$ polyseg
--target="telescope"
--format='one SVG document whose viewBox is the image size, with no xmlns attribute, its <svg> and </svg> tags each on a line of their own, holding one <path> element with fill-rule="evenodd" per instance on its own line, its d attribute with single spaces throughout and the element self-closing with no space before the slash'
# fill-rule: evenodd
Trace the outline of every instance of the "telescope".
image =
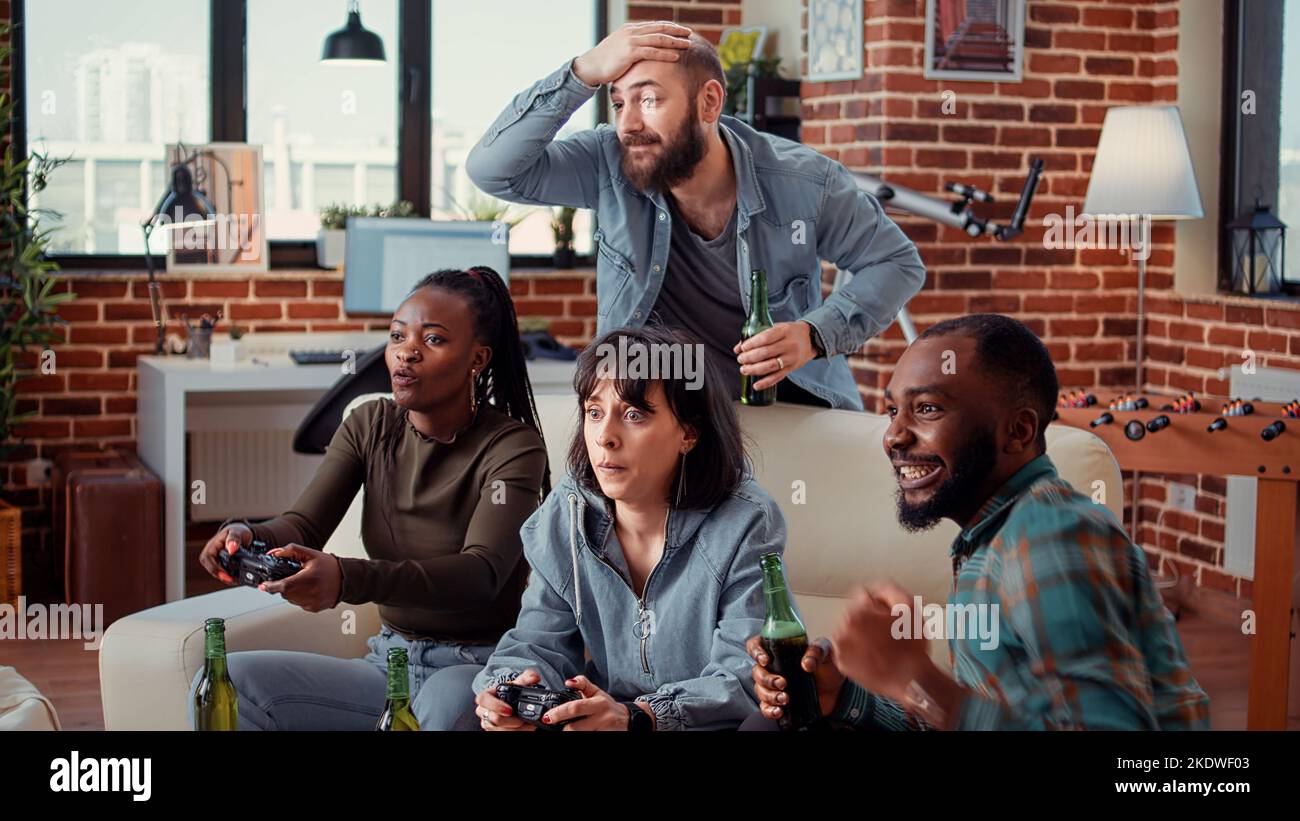
<svg viewBox="0 0 1300 821">
<path fill-rule="evenodd" d="M 973 238 L 989 235 L 1001 241 L 1009 240 L 1023 233 L 1023 224 L 1042 172 L 1044 164 L 1042 158 L 1033 158 L 1016 207 L 1009 222 L 1004 224 L 981 218 L 972 211 L 971 203 L 994 203 L 994 196 L 976 187 L 957 182 L 946 182 L 945 190 L 958 196 L 949 202 L 870 175 L 857 173 L 852 174 L 860 189 L 871 194 L 884 205 L 961 230 Z"/>
<path fill-rule="evenodd" d="M 853 176 L 860 189 L 872 195 L 885 206 L 928 219 L 943 225 L 959 229 L 973 238 L 991 236 L 1000 241 L 1008 241 L 1023 233 L 1023 225 L 1044 166 L 1043 159 L 1035 157 L 1031 159 L 1028 173 L 1009 223 L 999 223 L 980 217 L 971 210 L 972 203 L 994 203 L 993 195 L 974 186 L 956 182 L 947 182 L 944 190 L 957 195 L 956 199 L 948 201 L 896 184 L 888 182 L 876 176 L 853 172 Z M 915 340 L 917 333 L 909 313 L 903 307 L 896 316 L 908 344 Z"/>
</svg>

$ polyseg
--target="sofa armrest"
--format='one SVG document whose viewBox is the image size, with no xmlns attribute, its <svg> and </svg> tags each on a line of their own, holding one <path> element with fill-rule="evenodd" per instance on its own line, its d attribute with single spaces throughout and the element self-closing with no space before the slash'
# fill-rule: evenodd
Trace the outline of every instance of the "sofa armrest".
<svg viewBox="0 0 1300 821">
<path fill-rule="evenodd" d="M 53 704 L 32 684 L 20 675 L 15 668 L 0 665 L 0 732 L 12 731 L 59 730 L 61 726 Z"/>
<path fill-rule="evenodd" d="M 204 620 L 215 617 L 225 619 L 227 652 L 261 649 L 295 650 L 356 659 L 367 653 L 366 639 L 380 629 L 376 605 L 344 605 L 318 613 L 310 613 L 275 596 L 250 587 L 240 586 L 151 608 L 116 620 L 105 633 L 100 649 L 100 677 L 105 726 L 107 730 L 188 729 L 188 689 L 193 676 L 203 663 Z"/>
</svg>

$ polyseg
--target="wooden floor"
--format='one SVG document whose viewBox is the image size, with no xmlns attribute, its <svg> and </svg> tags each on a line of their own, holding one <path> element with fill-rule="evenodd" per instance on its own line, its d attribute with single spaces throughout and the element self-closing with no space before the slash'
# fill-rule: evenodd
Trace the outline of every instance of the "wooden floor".
<svg viewBox="0 0 1300 821">
<path fill-rule="evenodd" d="M 85 649 L 83 640 L 0 640 L 0 666 L 11 666 L 53 702 L 64 730 L 102 730 L 104 726 L 99 686 L 98 651 Z"/>
<path fill-rule="evenodd" d="M 0 642 L 0 665 L 13 666 L 53 701 L 64 729 L 103 729 L 102 707 L 99 695 L 97 651 L 83 649 L 83 641 L 36 641 L 10 640 Z M 1196 676 L 1211 698 L 1211 720 L 1213 729 L 1244 729 L 1246 724 L 1248 650 L 1247 639 L 1238 629 L 1188 613 L 1180 621 L 1180 633 Z M 1289 729 L 1300 729 L 1300 718 L 1289 721 Z"/>
</svg>

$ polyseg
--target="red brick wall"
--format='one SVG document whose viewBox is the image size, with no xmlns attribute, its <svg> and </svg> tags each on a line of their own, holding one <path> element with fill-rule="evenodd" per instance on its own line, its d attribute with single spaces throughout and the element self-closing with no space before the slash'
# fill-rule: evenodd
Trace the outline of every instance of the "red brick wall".
<svg viewBox="0 0 1300 821">
<path fill-rule="evenodd" d="M 1136 268 L 1125 255 L 1112 251 L 1047 249 L 1043 243 L 1043 216 L 1073 207 L 1080 213 L 1102 120 L 1109 105 L 1178 101 L 1178 2 L 1123 0 L 1108 2 L 1029 2 L 1023 82 L 986 83 L 923 78 L 924 0 L 869 0 L 865 5 L 865 70 L 861 80 L 803 84 L 803 141 L 850 166 L 938 196 L 949 179 L 972 183 L 1001 196 L 1002 204 L 977 208 L 983 215 L 1006 218 L 1018 194 L 1031 156 L 1043 156 L 1047 168 L 1023 236 L 1014 242 L 970 241 L 959 232 L 923 220 L 900 218 L 899 222 L 918 245 L 929 272 L 924 290 L 908 305 L 920 329 L 957 314 L 992 311 L 1016 316 L 1036 331 L 1051 349 L 1063 385 L 1120 390 L 1132 384 L 1135 360 Z M 1263 366 L 1300 367 L 1300 311 L 1297 306 L 1226 297 L 1184 298 L 1173 293 L 1174 235 L 1171 226 L 1156 224 L 1148 267 L 1148 315 L 1145 381 L 1152 391 L 1227 393 L 1218 368 L 1241 363 L 1241 349 L 1251 346 Z M 1201 586 L 1249 597 L 1251 583 L 1222 573 L 1225 480 L 1211 476 L 1147 477 L 1142 480 L 1139 536 L 1156 566 L 1171 562 Z M 851 360 L 868 406 L 880 407 L 881 393 L 905 344 L 896 325 Z M 1169 480 L 1197 487 L 1196 513 L 1178 512 L 1165 504 Z M 944 113 L 944 91 L 954 92 L 952 113 Z M 1202 181 L 1205 192 L 1218 181 Z"/>
<path fill-rule="evenodd" d="M 28 587 L 38 595 L 57 564 L 57 549 L 49 539 L 49 488 L 26 486 L 26 460 L 38 457 L 51 458 L 62 451 L 118 447 L 134 451 L 136 432 L 136 356 L 152 353 L 154 334 L 144 274 L 67 272 L 60 288 L 78 295 L 59 312 L 67 322 L 61 343 L 53 346 L 56 372 L 20 382 L 19 412 L 36 411 L 38 416 L 19 430 L 26 442 L 1 467 L 5 499 L 24 508 L 24 536 Z M 164 304 L 170 316 L 219 312 L 252 333 L 381 330 L 387 328 L 387 318 L 348 316 L 342 309 L 343 277 L 334 271 L 305 270 L 216 279 L 164 278 Z M 513 271 L 511 288 L 521 315 L 544 315 L 551 320 L 550 329 L 564 342 L 580 346 L 594 334 L 594 272 Z M 26 358 L 29 365 L 37 363 L 37 351 Z"/>
<path fill-rule="evenodd" d="M 860 80 L 804 84 L 803 141 L 857 170 L 866 170 L 920 191 L 943 196 L 942 183 L 952 180 L 972 183 L 999 196 L 999 204 L 977 207 L 983 216 L 1008 217 L 1033 156 L 1043 157 L 1047 167 L 1022 237 L 1013 242 L 971 241 L 963 232 L 911 217 L 897 220 L 918 245 L 929 270 L 925 290 L 908 306 L 921 327 L 956 314 L 989 310 L 1018 316 L 1048 343 L 1066 385 L 1123 386 L 1132 380 L 1136 272 L 1123 255 L 1109 252 L 1046 249 L 1043 245 L 1043 216 L 1081 205 L 1102 120 L 1108 105 L 1176 99 L 1177 3 L 1029 3 L 1024 78 L 1020 83 L 928 80 L 922 77 L 924 0 L 870 0 L 866 5 L 866 71 Z M 868 401 L 878 401 L 892 364 L 906 345 L 896 325 L 880 339 L 869 342 L 855 367 Z M 1157 224 L 1147 278 L 1151 290 L 1171 287 L 1173 230 Z"/>
<path fill-rule="evenodd" d="M 690 27 L 716 44 L 720 41 L 722 31 L 726 28 L 741 25 L 741 0 L 630 0 L 627 9 L 627 18 L 629 22 L 649 20 L 670 20 Z"/>
</svg>

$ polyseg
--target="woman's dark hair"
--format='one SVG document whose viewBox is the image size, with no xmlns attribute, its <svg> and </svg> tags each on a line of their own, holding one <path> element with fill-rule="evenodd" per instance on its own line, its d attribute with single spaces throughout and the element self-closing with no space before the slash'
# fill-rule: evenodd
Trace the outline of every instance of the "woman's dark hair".
<svg viewBox="0 0 1300 821">
<path fill-rule="evenodd" d="M 474 389 L 478 404 L 490 404 L 498 411 L 534 429 L 539 437 L 543 435 L 526 366 L 526 360 L 519 334 L 516 315 L 509 289 L 497 272 L 487 266 L 476 266 L 467 270 L 443 269 L 425 276 L 414 285 L 407 297 L 425 288 L 435 288 L 464 297 L 471 310 L 475 337 L 479 343 L 492 349 L 490 362 L 475 379 Z M 399 407 L 395 418 L 382 418 L 377 435 L 382 468 L 381 473 L 383 485 L 379 491 L 387 502 L 384 508 L 387 518 L 392 497 L 387 488 L 392 473 L 398 447 L 408 424 L 408 410 Z M 550 472 L 548 464 L 543 474 L 542 497 L 550 493 Z"/>
<path fill-rule="evenodd" d="M 729 392 L 723 389 L 721 375 L 709 363 L 702 344 L 682 332 L 657 326 L 638 329 L 619 329 L 608 332 L 589 345 L 579 356 L 573 385 L 578 398 L 578 425 L 568 451 L 568 471 L 587 490 L 601 493 L 586 447 L 583 409 L 603 378 L 613 379 L 619 399 L 646 412 L 656 410 L 647 397 L 654 382 L 661 384 L 668 408 L 680 424 L 699 436 L 687 459 L 688 469 L 671 483 L 669 503 L 676 504 L 677 483 L 682 481 L 681 508 L 712 508 L 732 493 L 746 473 L 746 456 L 738 416 Z M 658 367 L 657 378 L 629 375 L 623 363 L 610 363 L 610 357 L 620 357 L 620 351 L 660 362 L 696 363 L 702 378 L 690 380 L 682 369 Z M 687 360 L 687 346 L 693 346 L 693 359 Z"/>
</svg>

